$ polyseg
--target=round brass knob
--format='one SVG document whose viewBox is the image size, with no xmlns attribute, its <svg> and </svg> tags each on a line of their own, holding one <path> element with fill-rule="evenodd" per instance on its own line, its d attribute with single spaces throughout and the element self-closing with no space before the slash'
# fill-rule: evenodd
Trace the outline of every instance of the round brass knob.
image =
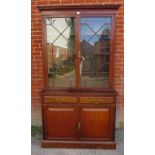
<svg viewBox="0 0 155 155">
<path fill-rule="evenodd" d="M 95 101 L 94 104 L 99 104 L 99 102 L 97 101 Z"/>
<path fill-rule="evenodd" d="M 98 102 L 101 102 L 103 100 L 99 99 L 98 98 Z"/>
<path fill-rule="evenodd" d="M 59 103 L 63 103 L 64 101 L 64 99 L 57 99 L 56 101 Z"/>
</svg>

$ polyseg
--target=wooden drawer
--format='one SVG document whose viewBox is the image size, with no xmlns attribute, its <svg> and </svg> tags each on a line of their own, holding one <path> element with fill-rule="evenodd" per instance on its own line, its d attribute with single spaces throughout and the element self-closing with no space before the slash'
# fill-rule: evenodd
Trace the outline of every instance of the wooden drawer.
<svg viewBox="0 0 155 155">
<path fill-rule="evenodd" d="M 96 104 L 109 103 L 114 103 L 114 97 L 80 97 L 80 103 L 92 103 Z"/>
<path fill-rule="evenodd" d="M 47 103 L 73 103 L 77 102 L 77 97 L 73 97 L 59 96 L 44 96 L 44 102 Z"/>
</svg>

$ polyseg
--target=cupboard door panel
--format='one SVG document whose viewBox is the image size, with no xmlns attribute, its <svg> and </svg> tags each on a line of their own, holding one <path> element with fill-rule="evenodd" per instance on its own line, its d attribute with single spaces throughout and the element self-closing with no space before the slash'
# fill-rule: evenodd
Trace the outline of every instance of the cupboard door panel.
<svg viewBox="0 0 155 155">
<path fill-rule="evenodd" d="M 65 107 L 49 106 L 46 111 L 46 122 L 47 138 L 50 139 L 76 139 L 77 135 L 76 130 L 77 114 L 76 109 L 75 107 L 68 107 L 70 106 Z"/>
<path fill-rule="evenodd" d="M 112 137 L 112 117 L 111 108 L 107 107 L 84 107 L 82 108 L 81 109 L 81 138 L 84 140 L 90 139 L 93 140 L 110 140 Z"/>
</svg>

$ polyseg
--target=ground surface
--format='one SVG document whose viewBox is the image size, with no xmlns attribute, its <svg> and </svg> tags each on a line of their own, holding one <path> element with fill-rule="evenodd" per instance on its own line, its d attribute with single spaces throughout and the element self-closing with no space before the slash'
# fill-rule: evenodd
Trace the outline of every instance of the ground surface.
<svg viewBox="0 0 155 155">
<path fill-rule="evenodd" d="M 30 155 L 124 155 L 124 133 L 123 129 L 117 129 L 116 131 L 116 135 L 117 149 L 115 150 L 111 150 L 95 149 L 59 149 L 47 148 L 49 149 L 45 148 L 41 148 L 41 145 L 40 147 L 42 137 L 40 136 L 32 137 L 32 154 Z"/>
</svg>

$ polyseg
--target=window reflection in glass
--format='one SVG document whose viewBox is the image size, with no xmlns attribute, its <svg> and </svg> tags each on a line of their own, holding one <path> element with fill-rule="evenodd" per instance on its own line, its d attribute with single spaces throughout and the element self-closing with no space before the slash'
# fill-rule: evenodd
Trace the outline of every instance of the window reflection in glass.
<svg viewBox="0 0 155 155">
<path fill-rule="evenodd" d="M 80 45 L 81 57 L 82 59 L 80 64 L 81 84 L 82 87 L 108 87 L 109 81 L 109 73 L 110 53 L 110 30 L 111 18 L 107 17 L 95 17 L 93 18 L 81 18 L 80 23 L 80 38 Z"/>
<path fill-rule="evenodd" d="M 47 45 L 48 65 L 48 75 L 49 87 L 75 87 L 75 58 L 76 54 L 75 47 L 75 30 L 74 25 L 75 27 L 74 21 L 75 23 L 74 18 L 46 18 L 46 33 Z"/>
</svg>

